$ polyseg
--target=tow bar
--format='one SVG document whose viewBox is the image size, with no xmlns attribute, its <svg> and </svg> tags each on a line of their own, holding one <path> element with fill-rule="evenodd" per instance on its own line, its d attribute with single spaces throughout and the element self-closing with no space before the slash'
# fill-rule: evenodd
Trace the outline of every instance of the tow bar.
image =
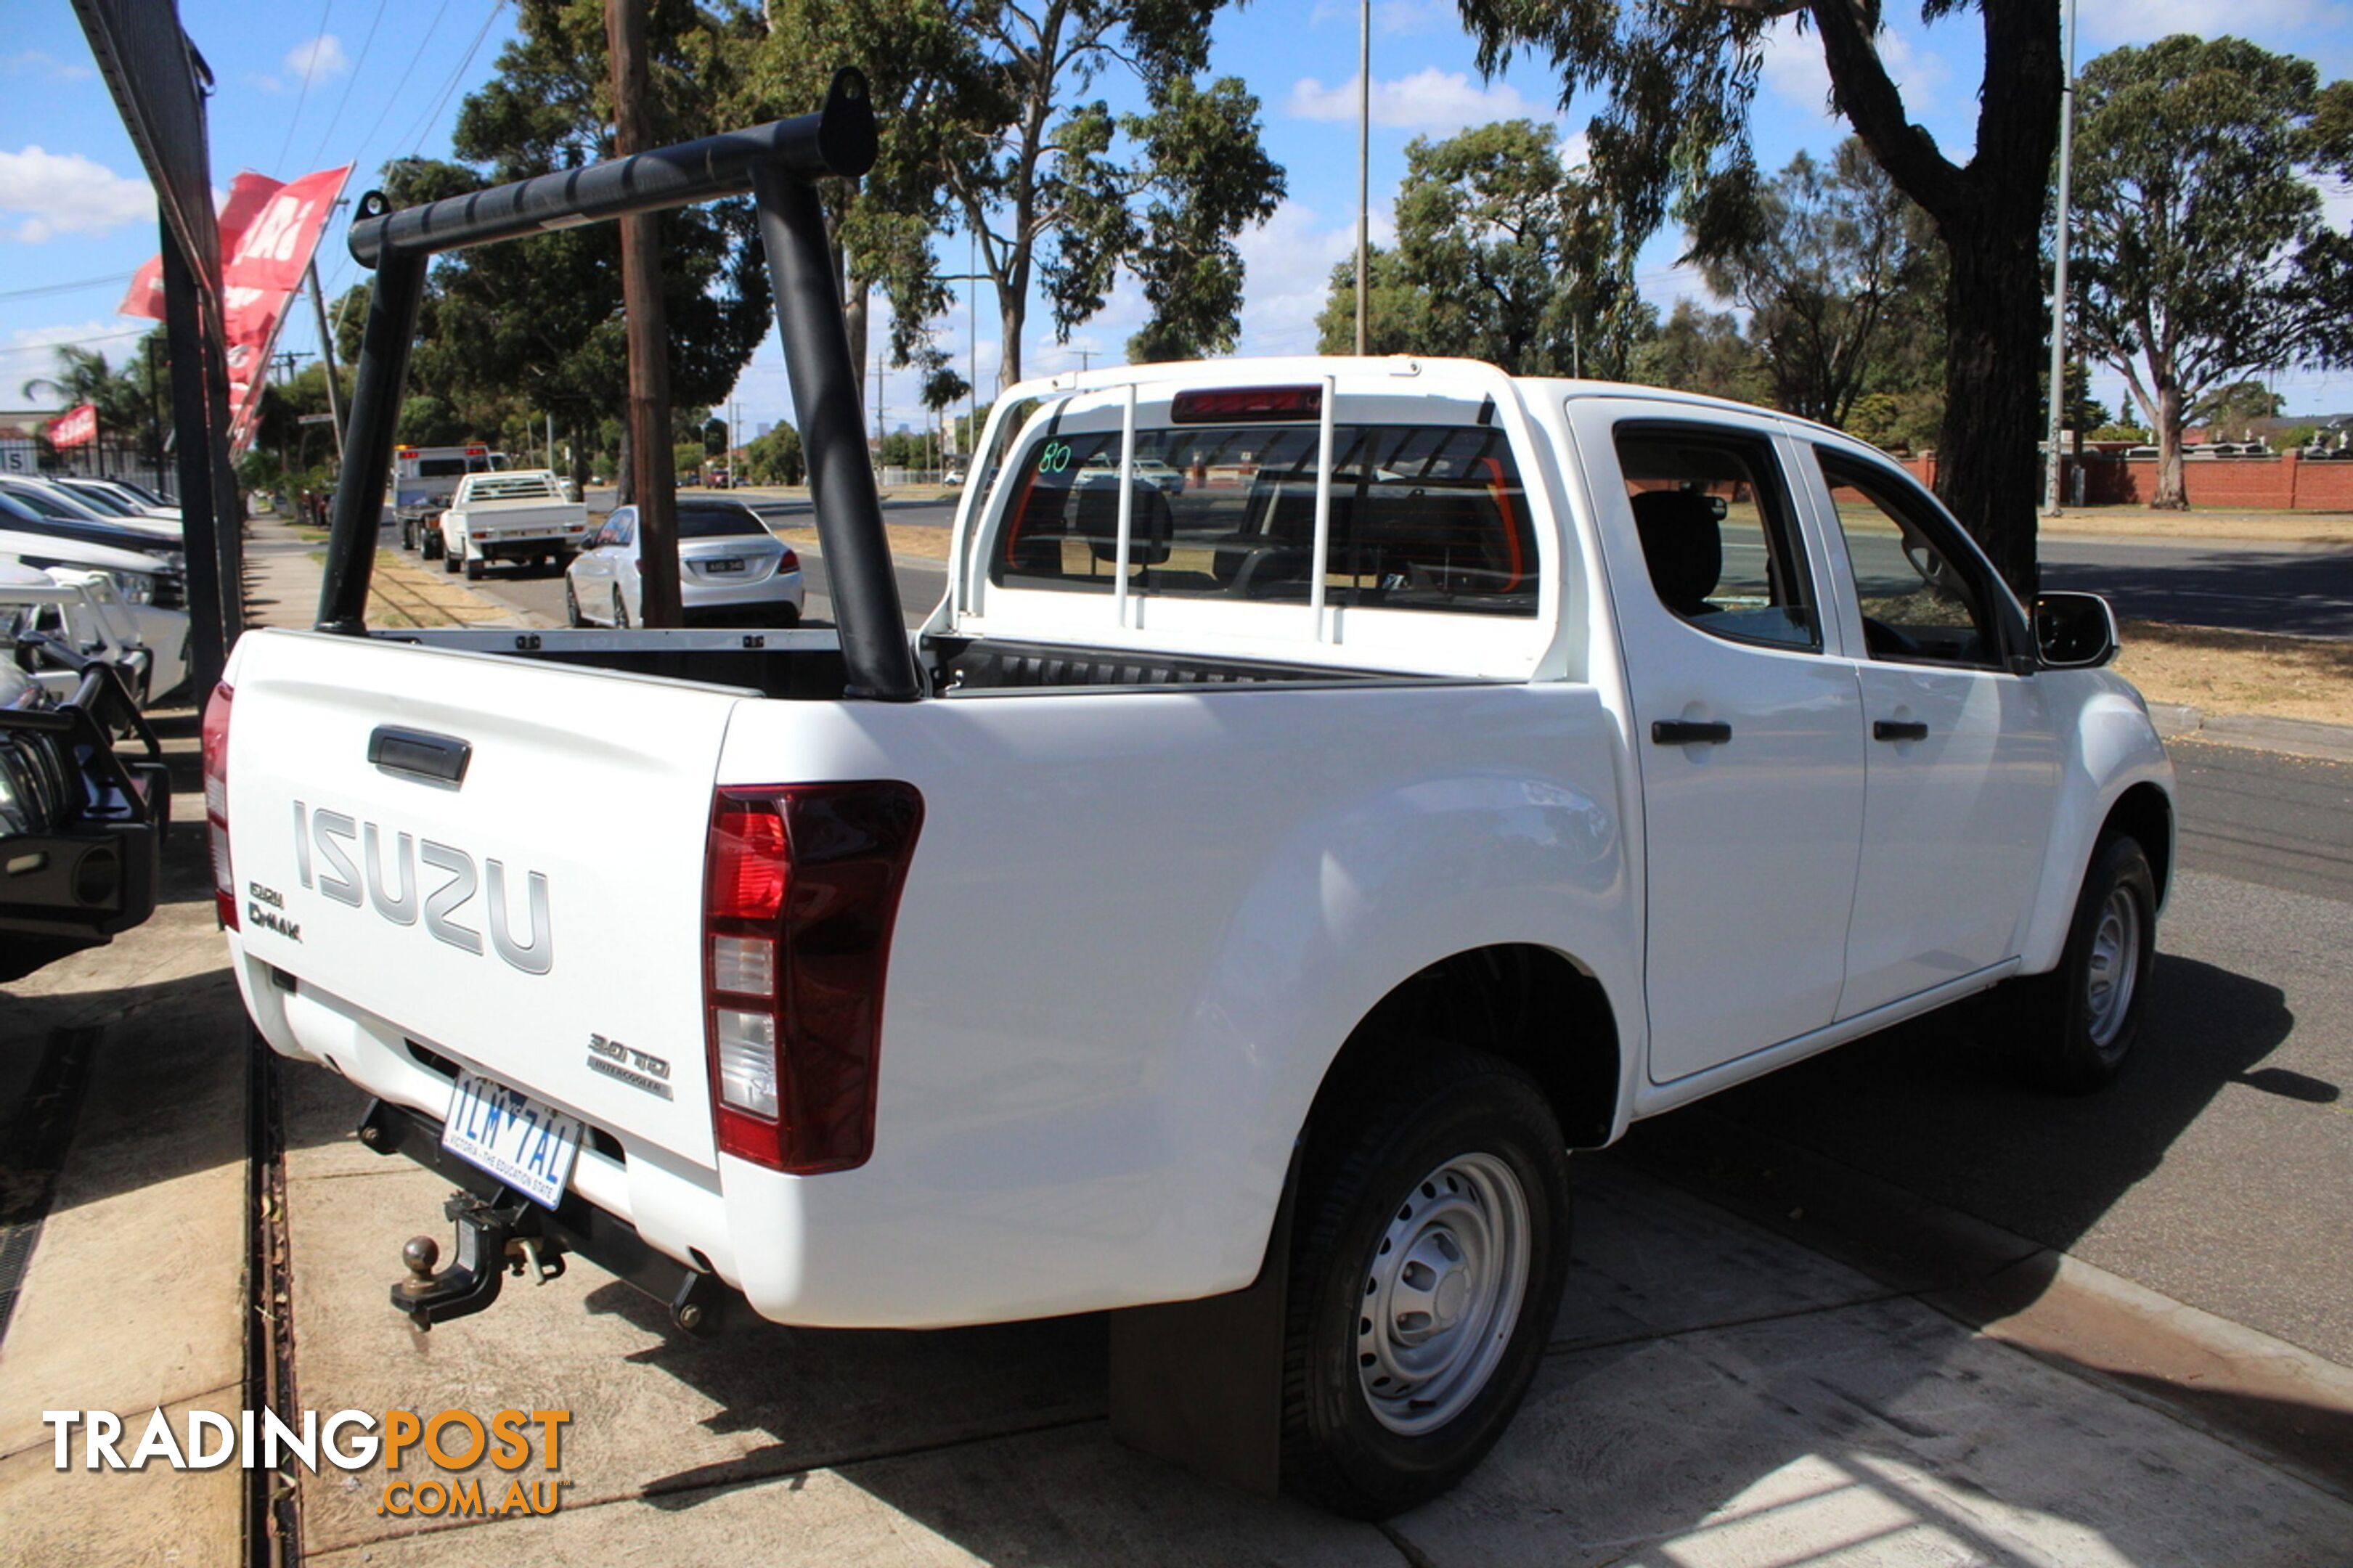
<svg viewBox="0 0 2353 1568">
<path fill-rule="evenodd" d="M 407 1276 L 389 1288 L 392 1304 L 423 1331 L 438 1322 L 480 1312 L 496 1301 L 507 1276 L 528 1277 L 543 1284 L 564 1274 L 566 1254 L 583 1257 L 666 1307 L 672 1327 L 698 1337 L 716 1332 L 729 1315 L 735 1293 L 707 1268 L 684 1265 L 649 1246 L 628 1222 L 588 1205 L 569 1192 L 551 1212 L 440 1147 L 438 1125 L 398 1105 L 373 1100 L 357 1131 L 361 1144 L 379 1155 L 404 1155 L 448 1180 L 459 1189 L 442 1205 L 456 1227 L 456 1258 L 449 1267 L 437 1271 L 442 1247 L 432 1237 L 413 1237 L 400 1250 Z"/>
<path fill-rule="evenodd" d="M 541 1285 L 562 1276 L 565 1268 L 562 1245 L 541 1233 L 537 1208 L 529 1200 L 503 1191 L 491 1200 L 460 1189 L 444 1202 L 444 1215 L 457 1226 L 457 1258 L 449 1268 L 435 1272 L 440 1247 L 431 1236 L 415 1236 L 401 1249 L 410 1277 L 391 1286 L 392 1303 L 423 1330 L 429 1331 L 434 1322 L 483 1311 L 498 1299 L 506 1275 L 529 1276 Z"/>
</svg>

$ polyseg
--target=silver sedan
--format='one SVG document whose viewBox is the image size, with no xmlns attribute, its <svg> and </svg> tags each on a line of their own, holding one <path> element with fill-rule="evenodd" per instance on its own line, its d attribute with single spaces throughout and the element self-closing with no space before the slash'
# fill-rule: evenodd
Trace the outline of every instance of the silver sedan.
<svg viewBox="0 0 2353 1568">
<path fill-rule="evenodd" d="M 688 624 L 731 626 L 789 626 L 798 621 L 805 601 L 804 579 L 797 552 L 774 536 L 749 506 L 734 500 L 712 499 L 681 500 L 677 506 L 682 604 Z M 566 611 L 571 626 L 606 625 L 622 627 L 643 624 L 638 509 L 633 506 L 616 510 L 566 569 Z"/>
</svg>

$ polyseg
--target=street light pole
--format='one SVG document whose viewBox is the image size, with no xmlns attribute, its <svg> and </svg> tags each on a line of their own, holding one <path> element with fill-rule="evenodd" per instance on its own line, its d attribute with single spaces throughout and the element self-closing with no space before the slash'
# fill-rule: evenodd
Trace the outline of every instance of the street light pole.
<svg viewBox="0 0 2353 1568">
<path fill-rule="evenodd" d="M 1355 352 L 1359 357 L 1368 353 L 1368 273 L 1369 109 L 1369 80 L 1371 0 L 1360 0 L 1360 42 L 1358 84 L 1359 195 L 1355 270 L 1356 299 Z"/>
<path fill-rule="evenodd" d="M 2047 477 L 2044 513 L 2056 516 L 2063 509 L 2063 480 L 2064 466 L 2062 445 L 2065 404 L 2067 269 L 2072 168 L 2072 123 L 2074 102 L 2076 39 L 2075 0 L 2068 0 L 2066 14 L 2067 51 L 2061 109 L 2054 235 L 2054 266 L 2052 310 Z"/>
</svg>

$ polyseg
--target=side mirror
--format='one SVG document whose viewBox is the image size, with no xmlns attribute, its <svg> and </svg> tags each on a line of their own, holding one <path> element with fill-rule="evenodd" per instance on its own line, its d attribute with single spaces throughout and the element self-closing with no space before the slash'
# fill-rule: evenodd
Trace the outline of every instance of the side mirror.
<svg viewBox="0 0 2353 1568">
<path fill-rule="evenodd" d="M 2044 668 L 2092 668 L 2106 665 L 2116 654 L 2119 639 L 2113 611 L 2105 597 L 2092 594 L 2062 592 L 2040 594 L 2035 602 L 2033 620 L 2037 648 Z"/>
</svg>

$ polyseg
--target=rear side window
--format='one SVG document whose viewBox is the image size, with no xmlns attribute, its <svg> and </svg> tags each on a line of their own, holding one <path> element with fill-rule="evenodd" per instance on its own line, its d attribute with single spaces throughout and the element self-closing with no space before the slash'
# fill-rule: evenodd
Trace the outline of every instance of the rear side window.
<svg viewBox="0 0 2353 1568">
<path fill-rule="evenodd" d="M 433 458 L 421 460 L 417 465 L 417 477 L 434 479 L 461 476 L 470 471 L 469 463 L 463 458 Z"/>
<path fill-rule="evenodd" d="M 1770 443 L 1746 431 L 1700 425 L 1630 423 L 1618 426 L 1615 440 L 1623 479 L 1653 589 L 1665 608 L 1696 628 L 1729 639 L 1816 650 L 1821 647 L 1819 616 L 1788 489 Z"/>
<path fill-rule="evenodd" d="M 1134 595 L 1306 602 L 1320 566 L 1326 604 L 1528 617 L 1537 614 L 1538 551 L 1520 479 L 1503 431 L 1491 426 L 1337 426 L 1335 432 L 1328 554 L 1318 563 L 1313 549 L 1320 436 L 1314 425 L 1253 425 L 1138 429 L 1131 479 L 1128 592 Z M 1007 480 L 1013 495 L 989 564 L 989 582 L 1002 587 L 1111 593 L 1118 563 L 1120 434 L 1045 432 L 1017 456 Z"/>
<path fill-rule="evenodd" d="M 677 511 L 679 537 L 682 539 L 765 535 L 768 531 L 750 509 L 743 507 L 681 506 Z"/>
</svg>

